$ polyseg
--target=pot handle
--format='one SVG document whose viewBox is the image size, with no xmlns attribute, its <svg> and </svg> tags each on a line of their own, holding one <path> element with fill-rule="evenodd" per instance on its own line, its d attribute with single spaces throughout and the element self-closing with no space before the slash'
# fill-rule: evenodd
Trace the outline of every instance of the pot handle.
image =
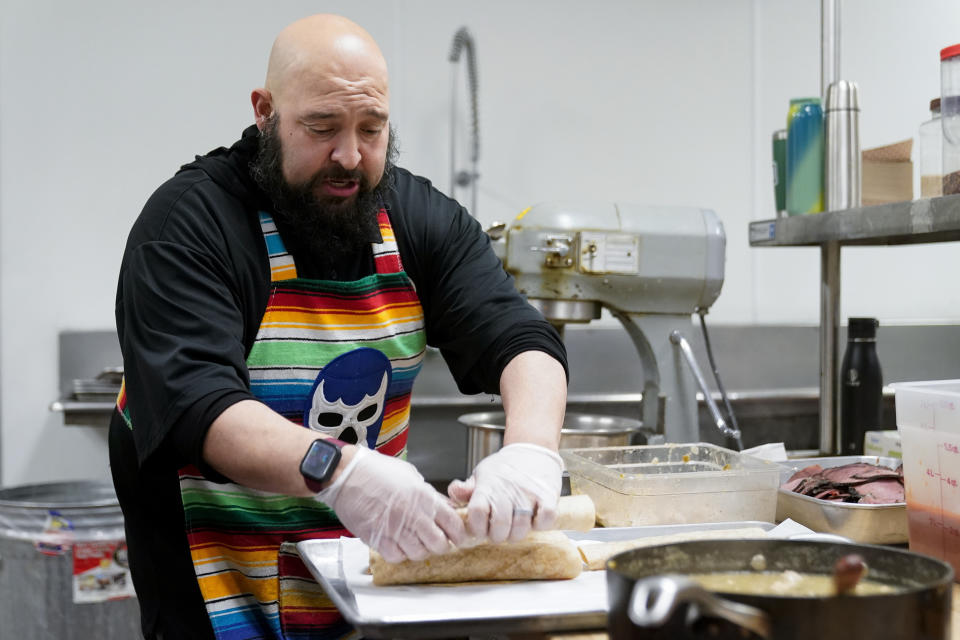
<svg viewBox="0 0 960 640">
<path fill-rule="evenodd" d="M 690 579 L 680 575 L 662 575 L 648 577 L 637 581 L 633 588 L 628 608 L 628 616 L 633 623 L 642 627 L 660 626 L 666 623 L 680 604 L 688 603 L 695 604 L 701 613 L 726 620 L 741 627 L 749 630 L 764 638 L 770 638 L 770 622 L 766 612 L 751 606 L 720 598 Z"/>
</svg>

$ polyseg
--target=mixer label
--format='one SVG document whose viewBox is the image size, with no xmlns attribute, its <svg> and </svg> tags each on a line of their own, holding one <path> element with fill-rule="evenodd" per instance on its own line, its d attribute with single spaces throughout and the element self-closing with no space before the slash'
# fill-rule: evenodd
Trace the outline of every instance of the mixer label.
<svg viewBox="0 0 960 640">
<path fill-rule="evenodd" d="M 639 253 L 639 236 L 628 234 L 617 234 L 583 231 L 580 235 L 580 262 L 581 270 L 586 273 L 635 275 L 639 274 L 640 266 Z"/>
</svg>

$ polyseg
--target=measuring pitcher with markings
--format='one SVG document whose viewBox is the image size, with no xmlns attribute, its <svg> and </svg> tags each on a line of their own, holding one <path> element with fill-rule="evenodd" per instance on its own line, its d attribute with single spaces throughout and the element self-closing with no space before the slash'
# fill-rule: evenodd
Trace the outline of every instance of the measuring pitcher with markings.
<svg viewBox="0 0 960 640">
<path fill-rule="evenodd" d="M 897 425 L 901 435 L 903 458 L 903 471 L 906 496 L 909 532 L 909 545 L 911 550 L 939 558 L 951 564 L 956 574 L 960 572 L 960 380 L 894 383 Z"/>
</svg>

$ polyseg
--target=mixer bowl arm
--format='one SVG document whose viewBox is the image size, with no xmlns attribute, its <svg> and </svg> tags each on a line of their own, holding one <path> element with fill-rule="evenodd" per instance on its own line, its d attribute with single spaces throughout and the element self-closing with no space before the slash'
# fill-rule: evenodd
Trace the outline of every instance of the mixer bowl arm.
<svg viewBox="0 0 960 640">
<path fill-rule="evenodd" d="M 725 435 L 735 439 L 742 450 L 741 437 L 741 432 L 727 425 L 712 397 L 711 392 L 699 367 L 689 343 L 677 329 L 670 333 L 670 342 L 678 346 L 683 357 L 690 369 L 704 397 L 706 403 L 714 419 L 716 427 Z"/>
</svg>

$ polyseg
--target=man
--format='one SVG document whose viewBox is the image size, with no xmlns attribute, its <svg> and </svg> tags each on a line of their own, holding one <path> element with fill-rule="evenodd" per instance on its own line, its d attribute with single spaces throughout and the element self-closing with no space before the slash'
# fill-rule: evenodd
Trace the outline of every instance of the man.
<svg viewBox="0 0 960 640">
<path fill-rule="evenodd" d="M 425 558 L 477 535 L 501 542 L 553 524 L 562 467 L 556 452 L 566 399 L 565 352 L 557 334 L 516 292 L 475 220 L 426 181 L 394 166 L 386 64 L 374 40 L 357 25 L 339 16 L 317 15 L 295 22 L 280 33 L 271 52 L 265 86 L 251 93 L 255 122 L 230 149 L 220 148 L 186 166 L 152 195 L 131 231 L 120 272 L 116 313 L 126 379 L 110 429 L 111 467 L 125 517 L 132 574 L 141 605 L 143 630 L 147 638 L 339 637 L 351 631 L 300 565 L 290 543 L 307 538 L 356 534 L 390 561 Z M 438 346 L 463 392 L 500 392 L 507 417 L 504 448 L 481 462 L 469 479 L 450 483 L 449 499 L 436 491 L 404 460 L 410 392 L 427 343 Z M 453 510 L 453 502 L 469 505 L 466 527 Z"/>
</svg>

